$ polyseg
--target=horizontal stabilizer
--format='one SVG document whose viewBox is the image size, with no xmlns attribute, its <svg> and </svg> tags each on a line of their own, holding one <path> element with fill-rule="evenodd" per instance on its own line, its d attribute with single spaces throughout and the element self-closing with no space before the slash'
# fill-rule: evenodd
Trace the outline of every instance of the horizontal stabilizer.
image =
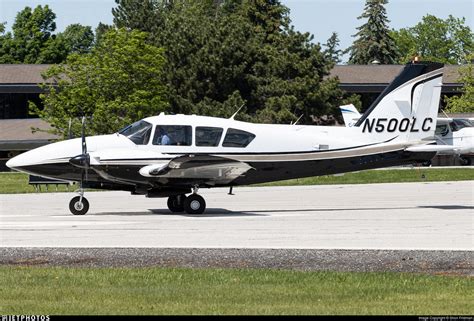
<svg viewBox="0 0 474 321">
<path fill-rule="evenodd" d="M 406 147 L 406 151 L 413 152 L 444 152 L 453 151 L 456 149 L 452 146 L 444 145 L 431 145 L 427 144 L 429 145 L 421 145 L 411 146 L 407 148 Z"/>
</svg>

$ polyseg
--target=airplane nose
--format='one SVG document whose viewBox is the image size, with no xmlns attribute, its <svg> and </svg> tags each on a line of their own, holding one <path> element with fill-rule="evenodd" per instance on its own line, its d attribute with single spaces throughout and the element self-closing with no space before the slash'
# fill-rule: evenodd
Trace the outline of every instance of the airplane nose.
<svg viewBox="0 0 474 321">
<path fill-rule="evenodd" d="M 9 160 L 6 162 L 6 166 L 11 169 L 14 169 L 16 166 L 15 158 L 17 157 L 13 157 L 13 158 Z"/>
<path fill-rule="evenodd" d="M 11 169 L 15 169 L 22 166 L 28 165 L 29 161 L 28 163 L 29 158 L 27 154 L 30 152 L 26 152 L 12 158 L 6 162 L 6 166 Z"/>
</svg>

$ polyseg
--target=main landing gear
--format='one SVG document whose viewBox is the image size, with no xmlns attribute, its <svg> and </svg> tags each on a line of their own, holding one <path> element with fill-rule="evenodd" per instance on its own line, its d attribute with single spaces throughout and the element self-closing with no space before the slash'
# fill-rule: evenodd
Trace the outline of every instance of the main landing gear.
<svg viewBox="0 0 474 321">
<path fill-rule="evenodd" d="M 187 196 L 183 194 L 168 197 L 167 205 L 171 212 L 175 213 L 184 211 L 188 214 L 202 214 L 206 207 L 206 203 L 203 197 L 197 194 L 198 186 L 194 186 L 192 195 Z"/>
<path fill-rule="evenodd" d="M 72 198 L 69 204 L 69 208 L 72 214 L 75 215 L 85 215 L 87 212 L 89 208 L 89 203 L 87 199 L 83 196 L 85 191 L 81 188 L 77 191 L 80 195 L 73 198 Z"/>
<path fill-rule="evenodd" d="M 198 186 L 194 186 L 192 195 L 187 196 L 183 194 L 171 196 L 168 198 L 167 205 L 171 212 L 176 213 L 181 212 L 185 212 L 188 214 L 201 214 L 205 211 L 206 203 L 203 197 L 197 194 Z M 73 215 L 84 215 L 88 212 L 89 208 L 89 204 L 88 200 L 84 196 L 84 189 L 81 188 L 76 192 L 80 195 L 72 198 L 69 204 L 69 209 Z"/>
</svg>

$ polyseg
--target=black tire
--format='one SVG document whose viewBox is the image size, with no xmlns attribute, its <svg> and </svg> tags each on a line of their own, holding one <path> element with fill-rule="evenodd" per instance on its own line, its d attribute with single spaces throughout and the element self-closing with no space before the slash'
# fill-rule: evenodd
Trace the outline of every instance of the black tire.
<svg viewBox="0 0 474 321">
<path fill-rule="evenodd" d="M 460 161 L 462 166 L 470 166 L 472 163 L 472 159 L 468 157 L 460 157 Z"/>
<path fill-rule="evenodd" d="M 171 196 L 168 198 L 167 205 L 170 211 L 174 213 L 183 212 L 184 212 L 184 202 L 186 198 L 186 195 L 182 194 L 183 195 L 177 195 Z"/>
<path fill-rule="evenodd" d="M 432 161 L 430 160 L 426 161 L 425 161 L 421 163 L 422 165 L 423 166 L 428 167 L 432 165 Z"/>
<path fill-rule="evenodd" d="M 87 199 L 84 197 L 82 197 L 82 205 L 80 202 L 80 196 L 77 196 L 70 200 L 69 207 L 70 210 L 73 215 L 85 215 L 88 211 L 89 207 L 89 203 Z"/>
<path fill-rule="evenodd" d="M 202 214 L 204 211 L 206 207 L 206 203 L 204 199 L 204 198 L 199 195 L 195 194 L 192 194 L 186 198 L 184 202 L 184 209 L 186 213 L 191 214 Z"/>
</svg>

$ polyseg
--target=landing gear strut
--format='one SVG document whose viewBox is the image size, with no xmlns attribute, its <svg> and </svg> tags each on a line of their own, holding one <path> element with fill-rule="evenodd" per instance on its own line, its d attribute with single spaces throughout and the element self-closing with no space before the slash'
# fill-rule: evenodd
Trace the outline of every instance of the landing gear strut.
<svg viewBox="0 0 474 321">
<path fill-rule="evenodd" d="M 69 208 L 72 214 L 75 215 L 85 215 L 87 212 L 89 208 L 89 203 L 87 199 L 83 196 L 84 192 L 85 191 L 81 188 L 78 192 L 80 196 L 75 196 L 77 197 L 72 198 L 69 204 Z"/>
<path fill-rule="evenodd" d="M 184 211 L 188 214 L 202 214 L 206 207 L 206 203 L 203 197 L 197 194 L 199 188 L 197 185 L 193 187 L 193 193 L 187 197 L 184 194 L 171 196 L 168 198 L 167 205 L 171 212 L 175 213 Z"/>
</svg>

